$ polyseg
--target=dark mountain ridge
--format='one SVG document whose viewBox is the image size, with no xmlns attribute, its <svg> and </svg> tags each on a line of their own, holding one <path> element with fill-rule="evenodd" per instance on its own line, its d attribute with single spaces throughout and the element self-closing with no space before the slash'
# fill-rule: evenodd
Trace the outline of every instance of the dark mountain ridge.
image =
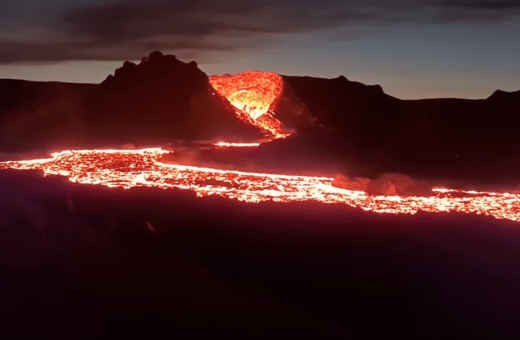
<svg viewBox="0 0 520 340">
<path fill-rule="evenodd" d="M 0 109 L 2 113 L 15 111 L 25 107 L 32 108 L 44 104 L 58 95 L 68 94 L 74 91 L 84 95 L 97 86 L 94 84 L 75 83 L 36 81 L 32 81 L 13 79 L 0 79 Z M 4 118 L 3 114 L 1 117 Z"/>
<path fill-rule="evenodd" d="M 516 132 L 520 123 L 520 91 L 510 93 L 498 90 L 487 99 L 475 100 L 445 98 L 418 100 L 401 100 L 385 94 L 379 86 L 369 86 L 349 81 L 344 77 L 325 79 L 306 77 L 284 77 L 285 84 L 295 96 L 315 118 L 314 129 L 329 128 L 336 139 L 338 148 L 348 150 L 343 156 L 352 163 L 365 164 L 363 175 L 375 176 L 384 172 L 402 172 L 425 178 L 439 177 L 446 179 L 508 183 L 520 181 L 515 160 L 520 141 Z"/>
<path fill-rule="evenodd" d="M 58 137 L 63 140 L 73 140 L 75 132 L 81 125 L 77 112 L 80 104 L 89 92 L 96 88 L 97 84 L 85 84 L 54 82 L 43 82 L 7 79 L 0 79 L 0 152 L 22 152 L 42 150 L 47 150 L 51 143 Z"/>
</svg>

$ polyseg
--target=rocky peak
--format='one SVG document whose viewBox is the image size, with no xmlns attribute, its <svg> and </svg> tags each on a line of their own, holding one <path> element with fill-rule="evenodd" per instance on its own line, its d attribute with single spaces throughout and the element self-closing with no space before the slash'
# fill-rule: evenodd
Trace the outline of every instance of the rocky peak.
<svg viewBox="0 0 520 340">
<path fill-rule="evenodd" d="M 122 67 L 115 70 L 114 75 L 109 75 L 101 84 L 102 86 L 110 84 L 111 86 L 117 84 L 121 85 L 130 82 L 139 82 L 163 79 L 167 77 L 170 79 L 178 79 L 188 77 L 188 79 L 199 80 L 208 82 L 206 74 L 199 69 L 197 63 L 193 61 L 186 63 L 177 59 L 175 55 L 164 55 L 158 51 L 154 51 L 149 56 L 143 57 L 139 65 L 129 61 L 124 62 Z"/>
</svg>

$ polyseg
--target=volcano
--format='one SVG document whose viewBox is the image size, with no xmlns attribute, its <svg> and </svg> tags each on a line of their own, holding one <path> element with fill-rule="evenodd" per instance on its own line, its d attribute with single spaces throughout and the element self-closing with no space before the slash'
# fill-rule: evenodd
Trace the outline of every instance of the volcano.
<svg viewBox="0 0 520 340">
<path fill-rule="evenodd" d="M 158 51 L 143 59 L 139 65 L 127 62 L 111 76 L 104 81 L 84 99 L 82 114 L 88 128 L 97 134 L 93 138 L 114 142 L 145 143 L 155 145 L 180 139 L 189 141 L 206 139 L 255 140 L 262 137 L 261 130 L 254 126 L 236 119 L 233 106 L 213 89 L 208 78 L 197 66 L 194 62 L 184 63 L 172 56 L 164 56 Z"/>
<path fill-rule="evenodd" d="M 0 310 L 0 329 L 11 335 L 75 338 L 78 333 L 95 338 L 134 335 L 202 338 L 215 334 L 239 338 L 291 337 L 392 339 L 447 338 L 519 338 L 516 322 L 520 304 L 519 247 L 520 194 L 516 187 L 520 179 L 516 167 L 518 94 L 499 91 L 483 100 L 445 99 L 406 101 L 387 95 L 380 86 L 355 83 L 342 76 L 332 79 L 286 76 L 271 72 L 249 71 L 233 75 L 205 75 L 195 62 L 184 63 L 173 56 L 154 52 L 137 64 L 128 61 L 100 84 L 68 84 L 1 80 L 0 240 L 0 292 L 5 302 Z"/>
<path fill-rule="evenodd" d="M 385 173 L 404 173 L 413 177 L 454 182 L 477 189 L 494 189 L 520 182 L 515 163 L 518 137 L 513 127 L 517 125 L 517 109 L 520 104 L 518 93 L 496 92 L 487 99 L 475 100 L 452 99 L 401 100 L 385 94 L 381 87 L 350 81 L 344 76 L 332 79 L 286 76 L 270 72 L 249 71 L 236 75 L 205 75 L 194 62 L 185 63 L 174 57 L 155 52 L 137 64 L 127 62 L 100 84 L 59 84 L 2 80 L 0 99 L 2 126 L 0 130 L 0 151 L 8 154 L 41 152 L 40 156 L 65 149 L 112 148 L 130 143 L 150 147 L 181 141 L 191 142 L 202 141 L 232 143 L 261 143 L 261 156 L 250 150 L 248 163 L 257 164 L 258 171 L 263 165 L 287 171 L 302 171 L 300 164 L 305 164 L 317 173 L 342 172 L 351 176 L 375 178 Z M 306 160 L 319 159 L 320 166 Z M 219 158 L 219 154 L 211 156 L 213 161 Z M 476 188 L 477 183 L 486 188 Z"/>
</svg>

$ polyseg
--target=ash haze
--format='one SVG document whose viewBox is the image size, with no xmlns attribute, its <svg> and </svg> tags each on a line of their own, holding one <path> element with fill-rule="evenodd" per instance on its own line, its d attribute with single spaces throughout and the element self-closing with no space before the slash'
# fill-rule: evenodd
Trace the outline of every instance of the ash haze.
<svg viewBox="0 0 520 340">
<path fill-rule="evenodd" d="M 198 1 L 114 1 L 86 0 L 45 2 L 24 0 L 0 2 L 0 78 L 91 83 L 99 83 L 125 60 L 137 61 L 155 50 L 176 55 L 184 61 L 195 60 L 207 74 L 234 73 L 247 70 L 273 71 L 286 75 L 304 75 L 329 78 L 345 75 L 348 79 L 370 84 L 380 84 L 386 93 L 404 99 L 441 97 L 486 98 L 496 90 L 515 91 L 520 88 L 520 51 L 517 47 L 520 34 L 520 1 L 412 0 L 385 1 L 381 0 L 302 0 Z"/>
</svg>

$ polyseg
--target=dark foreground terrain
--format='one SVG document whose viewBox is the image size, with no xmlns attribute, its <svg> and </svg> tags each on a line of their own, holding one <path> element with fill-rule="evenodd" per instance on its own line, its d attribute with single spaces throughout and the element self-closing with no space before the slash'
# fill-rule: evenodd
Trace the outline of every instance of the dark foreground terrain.
<svg viewBox="0 0 520 340">
<path fill-rule="evenodd" d="M 414 216 L 374 214 L 345 206 L 308 203 L 280 204 L 271 203 L 249 204 L 217 198 L 197 198 L 190 192 L 141 188 L 128 190 L 76 185 L 58 177 L 42 177 L 36 172 L 1 171 L 0 179 L 0 334 L 8 338 L 88 339 L 129 337 L 197 339 L 210 336 L 243 339 L 285 338 L 348 339 L 517 339 L 520 335 L 516 322 L 520 316 L 520 236 L 518 223 L 462 214 L 418 214 Z"/>
</svg>

